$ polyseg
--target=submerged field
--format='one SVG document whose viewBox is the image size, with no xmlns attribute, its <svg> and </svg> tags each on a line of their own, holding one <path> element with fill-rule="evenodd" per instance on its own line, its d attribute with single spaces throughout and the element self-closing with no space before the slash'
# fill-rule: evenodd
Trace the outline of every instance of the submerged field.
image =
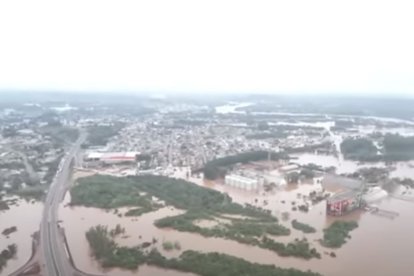
<svg viewBox="0 0 414 276">
<path fill-rule="evenodd" d="M 97 175 L 80 179 L 78 184 L 71 189 L 71 205 L 83 205 L 109 209 L 126 207 L 133 208 L 123 213 L 116 209 L 117 216 L 131 215 L 131 210 L 147 210 L 151 212 L 166 206 L 171 206 L 184 212 L 175 216 L 168 216 L 155 221 L 154 225 L 159 228 L 174 229 L 181 232 L 195 233 L 205 237 L 226 239 L 272 251 L 281 256 L 292 256 L 305 259 L 321 258 L 321 254 L 314 248 L 310 244 L 306 238 L 298 239 L 293 239 L 289 242 L 285 243 L 277 241 L 277 236 L 289 236 L 291 232 L 289 228 L 278 223 L 278 219 L 268 211 L 251 205 L 242 205 L 233 202 L 229 196 L 214 190 L 198 186 L 186 181 L 159 176 L 142 176 L 122 178 Z M 109 255 L 102 264 L 113 267 L 135 268 L 146 259 L 127 258 L 130 262 L 126 264 L 115 255 Z M 89 243 L 99 232 L 101 239 L 104 235 L 103 228 L 89 228 Z M 213 227 L 199 227 L 196 222 L 200 220 L 209 221 L 217 221 L 223 220 Z M 128 254 L 129 250 L 138 250 L 136 247 L 116 251 Z M 94 253 L 98 260 L 102 259 L 97 248 Z M 137 213 L 138 216 L 147 212 Z"/>
<path fill-rule="evenodd" d="M 340 249 L 323 247 L 324 230 L 337 220 L 325 216 L 325 203 L 321 202 L 315 205 L 310 205 L 309 212 L 292 211 L 293 203 L 306 202 L 305 195 L 319 188 L 317 184 L 304 184 L 290 185 L 273 192 L 264 194 L 244 192 L 229 188 L 220 184 L 189 179 L 198 183 L 175 184 L 182 181 L 173 180 L 174 190 L 180 193 L 180 207 L 175 209 L 172 198 L 165 200 L 161 194 L 168 194 L 163 183 L 163 191 L 157 192 L 157 196 L 152 196 L 151 187 L 147 189 L 147 184 L 132 184 L 131 179 L 100 177 L 82 179 L 75 187 L 89 186 L 108 199 L 114 196 L 108 196 L 108 191 L 99 189 L 98 185 L 104 179 L 114 181 L 112 186 L 122 185 L 130 186 L 142 196 L 147 196 L 152 203 L 160 204 L 159 209 L 136 216 L 124 216 L 129 210 L 142 208 L 136 205 L 120 205 L 116 208 L 99 208 L 70 205 L 73 201 L 68 193 L 65 202 L 71 206 L 61 208 L 60 215 L 76 263 L 81 270 L 89 273 L 126 276 L 139 275 L 185 275 L 189 272 L 181 272 L 165 268 L 157 268 L 153 265 L 143 264 L 136 270 L 120 270 L 115 267 L 103 268 L 101 262 L 89 257 L 91 250 L 85 234 L 100 224 L 112 229 L 118 224 L 125 228 L 125 233 L 113 239 L 117 246 L 131 248 L 150 244 L 146 252 L 156 249 L 161 255 L 168 259 L 179 259 L 184 251 L 193 251 L 202 254 L 217 253 L 235 257 L 251 263 L 271 265 L 285 269 L 294 268 L 304 271 L 310 270 L 325 275 L 359 275 L 368 271 L 375 271 L 376 275 L 390 275 L 391 272 L 410 267 L 411 263 L 406 257 L 400 256 L 393 266 L 384 262 L 374 269 L 367 266 L 367 256 L 372 255 L 382 259 L 387 252 L 370 250 L 374 244 L 381 244 L 397 257 L 400 251 L 409 252 L 406 242 L 401 243 L 398 238 L 391 241 L 386 231 L 372 232 L 372 229 L 385 228 L 393 235 L 399 232 L 398 237 L 407 236 L 409 229 L 414 230 L 406 221 L 413 219 L 410 207 L 412 203 L 394 200 L 381 202 L 380 207 L 394 209 L 400 212 L 400 216 L 394 221 L 358 211 L 340 219 L 346 221 L 357 221 L 359 226 L 350 233 L 350 240 L 339 227 L 337 233 L 340 241 L 342 236 L 346 242 Z M 287 248 L 289 243 L 301 242 L 303 238 L 307 239 L 309 253 L 313 247 L 321 255 L 321 259 L 315 258 L 308 260 L 298 256 L 285 257 L 281 253 L 257 244 L 241 243 L 245 240 L 258 240 L 280 250 L 279 242 Z M 188 187 L 200 188 L 215 196 L 222 195 L 223 202 L 234 204 L 243 210 L 251 209 L 261 214 L 257 217 L 242 212 L 224 213 L 219 212 L 220 200 L 210 207 L 201 207 L 200 193 L 192 189 L 183 193 L 181 189 L 188 190 Z M 240 224 L 277 225 L 289 230 L 289 235 L 274 235 L 248 231 L 250 228 L 235 231 L 234 226 L 240 227 Z M 180 244 L 180 249 L 166 250 L 163 245 L 167 242 Z M 157 223 L 173 222 L 177 220 L 173 227 L 156 227 Z M 238 233 L 232 236 L 209 236 L 216 231 L 222 233 Z M 193 201 L 191 210 L 183 205 Z M 190 200 L 192 194 L 197 195 L 197 202 Z M 123 194 L 118 187 L 116 194 Z M 316 232 L 311 231 L 307 226 L 314 228 Z M 226 193 L 216 194 L 219 190 Z M 265 227 L 259 231 L 267 231 Z M 295 226 L 291 223 L 296 220 Z"/>
</svg>

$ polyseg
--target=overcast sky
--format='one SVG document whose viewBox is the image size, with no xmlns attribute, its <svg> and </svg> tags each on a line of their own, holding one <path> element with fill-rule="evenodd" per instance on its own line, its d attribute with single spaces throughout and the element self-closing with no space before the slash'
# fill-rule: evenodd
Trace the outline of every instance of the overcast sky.
<svg viewBox="0 0 414 276">
<path fill-rule="evenodd" d="M 360 0 L 330 1 L 257 1 L 192 0 L 184 1 L 118 1 L 75 1 L 18 1 L 0 1 L 0 90 L 15 89 L 86 91 L 124 91 L 175 93 L 207 92 L 314 93 L 384 93 L 414 95 L 414 1 L 366 1 Z"/>
</svg>

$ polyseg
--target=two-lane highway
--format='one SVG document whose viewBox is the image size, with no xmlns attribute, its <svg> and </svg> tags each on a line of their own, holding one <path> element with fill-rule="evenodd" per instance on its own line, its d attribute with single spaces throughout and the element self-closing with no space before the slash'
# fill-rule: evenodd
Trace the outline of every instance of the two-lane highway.
<svg viewBox="0 0 414 276">
<path fill-rule="evenodd" d="M 45 275 L 53 276 L 60 275 L 73 275 L 75 271 L 69 260 L 63 240 L 59 232 L 58 221 L 58 213 L 59 205 L 69 185 L 69 178 L 71 171 L 71 162 L 80 149 L 81 144 L 86 140 L 86 133 L 81 132 L 80 136 L 73 146 L 65 156 L 59 166 L 58 172 L 50 186 L 46 199 L 40 229 L 40 244 L 44 260 L 44 269 Z"/>
</svg>

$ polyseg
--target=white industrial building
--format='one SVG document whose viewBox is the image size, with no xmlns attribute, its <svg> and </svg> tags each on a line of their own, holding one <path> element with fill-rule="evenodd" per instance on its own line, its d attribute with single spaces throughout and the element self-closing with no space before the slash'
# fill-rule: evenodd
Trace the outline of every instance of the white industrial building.
<svg viewBox="0 0 414 276">
<path fill-rule="evenodd" d="M 263 174 L 265 184 L 273 184 L 277 186 L 282 186 L 287 184 L 284 176 L 282 175 L 277 171 L 271 171 Z"/>
<path fill-rule="evenodd" d="M 387 197 L 388 195 L 388 193 L 386 191 L 379 187 L 371 187 L 373 188 L 369 188 L 367 192 L 362 197 L 364 201 L 368 204 L 379 201 Z"/>
<path fill-rule="evenodd" d="M 291 165 L 286 165 L 279 168 L 280 172 L 285 173 L 287 173 L 299 170 L 299 166 L 296 164 L 289 164 Z"/>
<path fill-rule="evenodd" d="M 139 155 L 139 152 L 90 152 L 84 157 L 85 161 L 98 161 L 106 164 L 127 163 L 132 163 L 136 162 L 136 156 Z"/>
<path fill-rule="evenodd" d="M 248 177 L 235 174 L 225 175 L 225 184 L 229 186 L 233 187 L 250 191 L 253 190 L 257 190 L 262 182 L 257 179 Z"/>
</svg>

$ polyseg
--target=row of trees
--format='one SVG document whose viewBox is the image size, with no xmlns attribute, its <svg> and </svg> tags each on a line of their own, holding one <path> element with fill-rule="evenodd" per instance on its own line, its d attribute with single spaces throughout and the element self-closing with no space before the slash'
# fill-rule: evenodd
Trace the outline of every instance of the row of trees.
<svg viewBox="0 0 414 276">
<path fill-rule="evenodd" d="M 347 239 L 350 238 L 349 232 L 350 234 L 350 232 L 358 227 L 358 223 L 354 221 L 335 221 L 335 222 L 328 227 L 329 228 L 324 229 L 324 234 L 323 239 L 321 242 L 322 245 L 326 247 L 333 248 L 338 248 L 345 244 Z"/>
<path fill-rule="evenodd" d="M 196 214 L 189 212 L 184 214 L 172 217 L 166 217 L 155 222 L 155 226 L 162 228 L 172 228 L 179 231 L 198 233 L 206 237 L 217 237 L 234 240 L 238 242 L 259 247 L 273 251 L 282 256 L 292 256 L 306 259 L 322 257 L 316 249 L 312 248 L 306 239 L 294 241 L 286 244 L 274 241 L 273 239 L 266 237 L 266 235 L 278 236 L 291 234 L 289 229 L 279 224 L 266 222 L 254 222 L 239 220 L 230 224 L 219 225 L 212 228 L 204 228 L 194 225 L 193 221 L 197 219 L 214 219 L 206 214 Z M 312 232 L 307 228 L 308 233 Z"/>
<path fill-rule="evenodd" d="M 114 178 L 107 176 L 94 176 L 90 177 L 84 178 L 78 180 L 78 185 L 74 186 L 70 191 L 71 195 L 71 205 L 81 205 L 91 207 L 95 207 L 107 209 L 129 206 L 135 206 L 140 207 L 129 210 L 125 215 L 130 216 L 139 216 L 145 213 L 159 209 L 162 205 L 152 201 L 150 195 L 143 195 L 141 189 L 127 178 Z"/>
<path fill-rule="evenodd" d="M 7 261 L 15 257 L 17 253 L 17 245 L 15 244 L 10 244 L 12 245 L 8 245 L 6 249 L 2 250 L 0 254 L 0 272 L 1 272 L 3 268 L 7 263 Z"/>
<path fill-rule="evenodd" d="M 316 231 L 316 229 L 308 224 L 302 223 L 294 219 L 295 220 L 292 220 L 291 224 L 294 229 L 301 231 L 304 233 L 315 233 Z"/>
<path fill-rule="evenodd" d="M 275 252 L 281 256 L 293 256 L 302 258 L 307 259 L 316 258 L 321 259 L 321 254 L 314 248 L 312 248 L 306 238 L 300 240 L 295 238 L 295 241 L 287 244 L 286 245 L 282 243 L 274 241 L 273 239 L 264 236 L 260 245 L 260 247 L 265 248 L 271 250 Z"/>
<path fill-rule="evenodd" d="M 383 141 L 384 153 L 384 161 L 403 161 L 410 160 L 414 159 L 414 136 L 406 137 L 396 134 L 398 135 L 390 134 L 386 134 Z"/>
<path fill-rule="evenodd" d="M 147 253 L 145 253 L 142 246 L 131 247 L 118 246 L 109 235 L 107 227 L 101 226 L 97 226 L 90 229 L 86 234 L 87 239 L 91 247 L 94 257 L 101 263 L 103 267 L 117 267 L 129 269 L 135 269 L 140 265 L 146 263 L 150 265 L 192 273 L 203 276 L 230 275 L 284 276 L 318 276 L 319 274 L 308 271 L 305 272 L 294 269 L 284 269 L 276 267 L 273 265 L 263 265 L 255 263 L 251 263 L 239 258 L 224 254 L 214 253 L 202 253 L 194 251 L 186 251 L 181 254 L 179 258 L 165 258 L 157 249 L 153 249 Z M 178 247 L 177 245 L 168 244 L 167 247 L 173 246 Z"/>
<path fill-rule="evenodd" d="M 239 204 L 232 202 L 232 200 L 228 195 L 214 190 L 199 186 L 184 180 L 154 175 L 148 175 L 125 177 L 119 177 L 99 175 L 78 179 L 78 184 L 71 189 L 71 204 L 88 206 L 102 208 L 116 208 L 124 206 L 157 207 L 150 201 L 150 197 L 153 196 L 176 208 L 186 210 L 244 215 L 259 218 L 264 218 L 274 221 L 276 219 L 264 211 L 253 208 L 247 208 Z"/>
<path fill-rule="evenodd" d="M 192 222 L 202 219 L 209 220 L 214 220 L 214 214 L 209 214 L 205 212 L 199 212 L 189 211 L 189 212 L 176 216 L 163 218 L 155 222 L 155 225 L 160 228 L 173 228 L 179 231 L 188 232 L 195 232 L 207 237 L 218 237 L 235 240 L 244 243 L 256 245 L 257 241 L 253 238 L 258 238 L 266 234 L 277 236 L 290 235 L 290 230 L 282 225 L 272 221 L 257 221 L 249 219 L 232 220 L 231 224 L 224 224 L 216 226 L 212 228 L 203 228 L 196 225 Z"/>
<path fill-rule="evenodd" d="M 267 276 L 318 276 L 319 274 L 308 271 L 301 271 L 293 268 L 285 269 L 277 267 L 273 265 L 264 265 L 256 263 L 251 263 L 242 259 L 225 254 L 215 253 L 202 253 L 194 251 L 186 251 L 181 254 L 179 258 L 168 259 L 164 257 L 157 251 L 153 249 L 148 256 L 148 264 L 197 274 L 203 276 L 230 275 L 244 275 Z"/>
<path fill-rule="evenodd" d="M 388 134 L 383 137 L 381 150 L 379 151 L 372 141 L 366 138 L 349 138 L 344 140 L 341 144 L 341 151 L 346 159 L 370 162 L 377 161 L 388 161 L 392 162 L 397 161 L 405 161 L 414 159 L 414 136 L 407 137 L 396 134 Z"/>
<path fill-rule="evenodd" d="M 215 159 L 210 161 L 206 163 L 203 170 L 205 178 L 213 180 L 218 178 L 223 177 L 226 171 L 224 168 L 238 163 L 246 163 L 254 161 L 266 160 L 270 157 L 271 160 L 277 160 L 284 159 L 288 158 L 286 154 L 282 153 L 278 153 L 265 151 L 253 151 L 249 152 L 246 152 L 220 158 Z"/>
<path fill-rule="evenodd" d="M 126 247 L 119 247 L 111 237 L 108 230 L 106 226 L 99 225 L 95 227 L 88 230 L 86 234 L 86 237 L 92 250 L 93 254 L 97 260 L 101 263 L 103 267 L 119 267 L 129 269 L 136 269 L 141 264 L 145 263 L 145 257 L 142 251 L 137 247 L 130 248 Z"/>
<path fill-rule="evenodd" d="M 278 247 L 271 246 L 260 239 L 266 235 L 278 236 L 290 234 L 290 229 L 278 224 L 276 219 L 270 213 L 252 206 L 243 206 L 233 202 L 229 196 L 220 192 L 195 185 L 184 180 L 152 175 L 121 178 L 109 176 L 101 176 L 97 175 L 81 179 L 79 184 L 71 189 L 72 203 L 105 208 L 113 208 L 131 205 L 137 205 L 143 191 L 148 197 L 153 196 L 163 201 L 167 204 L 188 212 L 177 216 L 163 218 L 155 222 L 156 226 L 162 228 L 171 228 L 181 231 L 198 233 L 207 237 L 220 237 L 273 250 L 279 254 L 308 258 L 309 253 L 306 248 L 295 243 L 283 244 L 283 250 Z M 243 216 L 243 219 L 227 217 L 233 222 L 229 224 L 224 224 L 211 228 L 204 228 L 197 226 L 192 222 L 202 219 L 212 220 L 216 217 L 222 217 L 230 214 Z M 298 253 L 300 249 L 306 249 L 303 253 Z M 317 255 L 312 253 L 315 258 Z"/>
<path fill-rule="evenodd" d="M 86 144 L 83 145 L 83 147 L 94 146 L 102 146 L 106 145 L 110 138 L 118 134 L 121 129 L 124 128 L 125 124 L 120 122 L 118 122 L 111 125 L 96 125 L 89 127 L 88 132 L 88 138 Z"/>
<path fill-rule="evenodd" d="M 263 132 L 246 135 L 246 139 L 265 139 L 274 138 L 272 139 L 279 138 L 283 138 L 287 137 L 288 133 L 281 131 L 270 131 L 266 132 Z"/>
<path fill-rule="evenodd" d="M 377 154 L 378 148 L 374 145 L 372 141 L 366 138 L 348 138 L 343 141 L 340 146 L 342 153 L 346 159 L 356 160 L 361 161 L 379 161 L 381 158 L 381 156 Z"/>
</svg>

